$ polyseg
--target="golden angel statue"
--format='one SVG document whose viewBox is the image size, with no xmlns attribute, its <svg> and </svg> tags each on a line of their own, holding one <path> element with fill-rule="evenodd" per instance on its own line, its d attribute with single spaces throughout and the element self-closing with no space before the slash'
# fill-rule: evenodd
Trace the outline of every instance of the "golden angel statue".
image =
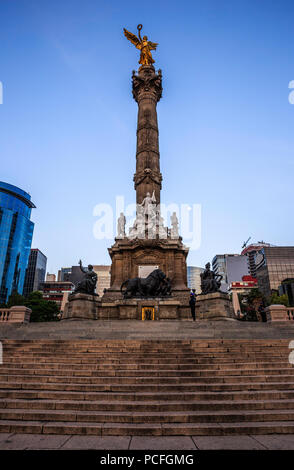
<svg viewBox="0 0 294 470">
<path fill-rule="evenodd" d="M 142 40 L 140 32 L 142 28 L 141 24 L 137 25 L 138 33 L 139 38 L 134 34 L 128 31 L 124 28 L 124 33 L 127 39 L 131 41 L 136 47 L 138 49 L 141 51 L 140 57 L 139 64 L 144 65 L 150 65 L 154 63 L 153 56 L 152 58 L 151 50 L 156 50 L 158 43 L 154 43 L 148 40 L 147 36 L 143 36 Z"/>
</svg>

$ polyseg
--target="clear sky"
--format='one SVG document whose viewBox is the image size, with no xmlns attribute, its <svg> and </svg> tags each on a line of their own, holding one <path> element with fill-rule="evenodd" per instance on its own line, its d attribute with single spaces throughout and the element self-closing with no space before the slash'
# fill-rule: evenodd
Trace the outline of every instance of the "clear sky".
<svg viewBox="0 0 294 470">
<path fill-rule="evenodd" d="M 48 271 L 55 273 L 60 266 L 70 266 L 82 258 L 84 263 L 107 264 L 111 261 L 106 248 L 113 242 L 96 240 L 93 235 L 93 207 L 102 202 L 114 205 L 116 195 L 124 195 L 128 204 L 136 201 L 132 181 L 135 165 L 137 105 L 131 96 L 131 71 L 138 68 L 138 51 L 123 37 L 123 26 L 134 33 L 138 23 L 143 23 L 143 32 L 160 45 L 154 54 L 156 68 L 162 68 L 164 93 L 158 108 L 160 137 L 161 169 L 163 176 L 162 202 L 197 203 L 202 204 L 202 242 L 200 248 L 189 253 L 188 264 L 202 266 L 217 253 L 240 252 L 242 242 L 251 236 L 253 241 L 263 240 L 279 245 L 293 245 L 294 106 L 288 102 L 288 83 L 294 79 L 293 25 L 294 5 L 293 0 L 176 0 L 120 1 L 80 0 L 0 0 L 0 77 L 4 90 L 4 101 L 0 108 L 0 180 L 16 185 L 29 192 L 37 208 L 33 210 L 32 219 L 35 223 L 33 246 L 42 250 L 48 257 Z"/>
</svg>

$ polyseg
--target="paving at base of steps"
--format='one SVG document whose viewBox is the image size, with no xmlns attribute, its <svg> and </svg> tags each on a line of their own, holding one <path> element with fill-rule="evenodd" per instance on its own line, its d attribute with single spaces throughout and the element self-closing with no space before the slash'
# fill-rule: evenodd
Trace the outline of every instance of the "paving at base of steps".
<svg viewBox="0 0 294 470">
<path fill-rule="evenodd" d="M 127 436 L 109 436 L 105 437 L 85 436 L 49 435 L 22 434 L 0 434 L 0 450 L 148 450 L 177 450 L 181 451 L 188 450 L 194 451 L 201 450 L 294 450 L 294 435 L 281 435 L 277 434 L 267 435 L 221 436 L 175 436 L 153 437 L 135 436 L 131 437 Z"/>
</svg>

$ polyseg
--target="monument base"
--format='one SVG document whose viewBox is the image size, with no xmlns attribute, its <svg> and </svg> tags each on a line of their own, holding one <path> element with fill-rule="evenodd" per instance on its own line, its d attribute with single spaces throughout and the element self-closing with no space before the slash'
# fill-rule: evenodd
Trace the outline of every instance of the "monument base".
<svg viewBox="0 0 294 470">
<path fill-rule="evenodd" d="M 111 302 L 106 302 L 94 296 L 80 293 L 78 294 L 71 294 L 65 307 L 62 320 L 156 320 L 184 320 L 190 318 L 190 309 L 188 305 L 183 305 L 178 299 L 170 298 L 122 299 Z"/>
<path fill-rule="evenodd" d="M 75 294 L 69 294 L 68 301 L 65 306 L 63 314 L 61 320 L 97 320 L 97 307 L 100 302 L 98 296 L 81 293 Z"/>
<path fill-rule="evenodd" d="M 147 277 L 147 274 L 143 275 L 140 272 L 149 267 L 149 273 L 159 267 L 171 281 L 172 291 L 172 297 L 176 300 L 184 304 L 188 305 L 189 301 L 189 294 L 190 290 L 187 286 L 187 274 L 186 259 L 188 252 L 188 248 L 183 245 L 181 237 L 174 239 L 169 238 L 165 239 L 156 238 L 154 239 L 131 239 L 126 237 L 121 239 L 116 238 L 113 246 L 109 249 L 109 253 L 112 260 L 111 275 L 111 287 L 107 289 L 102 298 L 102 302 L 113 302 L 122 299 L 121 286 L 125 280 L 140 277 Z"/>
<path fill-rule="evenodd" d="M 221 292 L 210 293 L 212 294 L 201 295 L 197 296 L 196 309 L 196 318 L 200 320 L 234 320 L 235 318 L 232 303 L 230 299 L 228 294 Z"/>
</svg>

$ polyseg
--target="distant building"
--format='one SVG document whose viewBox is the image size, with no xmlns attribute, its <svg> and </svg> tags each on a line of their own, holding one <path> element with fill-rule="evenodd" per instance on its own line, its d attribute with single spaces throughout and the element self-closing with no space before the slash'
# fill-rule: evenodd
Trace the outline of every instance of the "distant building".
<svg viewBox="0 0 294 470">
<path fill-rule="evenodd" d="M 249 291 L 254 288 L 257 288 L 257 279 L 249 275 L 244 275 L 246 276 L 243 276 L 241 281 L 233 282 L 229 285 L 229 289 L 228 294 L 232 294 L 232 298 L 233 306 L 235 314 L 237 314 L 238 310 L 241 312 L 240 304 L 238 294 L 243 294 Z"/>
<path fill-rule="evenodd" d="M 286 246 L 282 247 L 274 246 L 264 246 L 255 254 L 256 271 L 256 275 L 258 282 L 258 286 L 261 291 L 266 297 L 270 297 L 273 291 L 278 291 L 280 286 L 283 281 L 289 278 L 294 278 L 294 246 Z"/>
<path fill-rule="evenodd" d="M 54 274 L 47 273 L 46 276 L 46 282 L 56 282 L 56 275 Z"/>
<path fill-rule="evenodd" d="M 96 292 L 100 296 L 102 296 L 104 289 L 108 289 L 110 286 L 110 277 L 111 279 L 110 272 L 111 266 L 107 265 L 93 265 L 93 269 L 96 273 L 98 278 Z M 67 281 L 72 282 L 75 286 L 83 279 L 84 275 L 79 266 L 74 266 L 70 267 L 61 268 L 58 272 L 58 281 Z"/>
<path fill-rule="evenodd" d="M 57 303 L 61 311 L 63 308 L 68 296 L 74 289 L 75 285 L 71 282 L 64 281 L 60 282 L 44 281 L 46 282 L 41 283 L 40 287 L 43 295 L 43 298 L 47 300 L 54 301 Z"/>
<path fill-rule="evenodd" d="M 26 271 L 26 275 L 24 284 L 23 295 L 28 296 L 31 292 L 39 290 L 40 286 L 40 283 L 44 282 L 45 278 L 46 269 L 47 261 L 47 257 L 38 249 L 31 249 L 29 257 L 28 265 Z"/>
<path fill-rule="evenodd" d="M 23 290 L 27 266 L 30 253 L 34 224 L 30 219 L 31 213 L 31 209 L 36 207 L 31 200 L 31 196 L 21 189 L 12 185 L 0 181 L 0 303 L 6 303 L 12 291 L 16 291 L 20 294 L 23 294 Z"/>
<path fill-rule="evenodd" d="M 225 254 L 221 255 L 217 255 L 213 258 L 212 263 L 212 268 L 215 273 L 224 276 L 221 282 L 221 286 L 220 290 L 227 292 L 232 282 L 238 282 L 242 281 L 242 277 L 249 274 L 248 265 L 246 256 L 237 254 Z"/>
<path fill-rule="evenodd" d="M 261 241 L 256 243 L 248 245 L 241 253 L 241 255 L 245 255 L 247 256 L 249 272 L 252 277 L 256 278 L 256 267 L 257 269 L 256 262 L 256 254 L 264 247 L 270 247 L 274 245 Z"/>
<path fill-rule="evenodd" d="M 200 275 L 204 270 L 203 268 L 194 266 L 187 266 L 187 283 L 189 288 L 192 289 L 196 289 L 196 294 L 200 294 L 201 292 L 201 280 Z"/>
</svg>

